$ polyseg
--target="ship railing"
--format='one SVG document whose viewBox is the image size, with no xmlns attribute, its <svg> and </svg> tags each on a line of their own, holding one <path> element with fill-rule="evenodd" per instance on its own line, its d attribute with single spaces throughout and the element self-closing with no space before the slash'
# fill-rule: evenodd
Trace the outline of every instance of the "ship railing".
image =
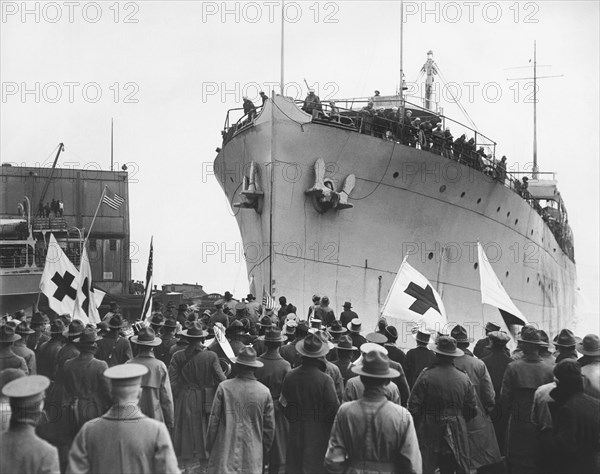
<svg viewBox="0 0 600 474">
<path fill-rule="evenodd" d="M 255 118 L 259 116 L 263 109 L 262 105 L 255 107 L 255 110 L 249 113 L 245 113 L 243 107 L 231 109 L 228 109 L 222 133 L 223 144 L 227 143 L 233 136 L 251 126 Z"/>
</svg>

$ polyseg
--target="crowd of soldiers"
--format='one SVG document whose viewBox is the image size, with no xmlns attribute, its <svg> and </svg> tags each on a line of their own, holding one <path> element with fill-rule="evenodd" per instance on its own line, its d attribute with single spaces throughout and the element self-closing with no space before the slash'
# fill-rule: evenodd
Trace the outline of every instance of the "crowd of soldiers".
<svg viewBox="0 0 600 474">
<path fill-rule="evenodd" d="M 238 303 L 228 291 L 212 311 L 201 312 L 192 306 L 169 304 L 164 312 L 158 305 L 147 323 L 128 324 L 115 303 L 97 326 L 63 315 L 51 319 L 36 311 L 30 318 L 21 310 L 0 325 L 0 365 L 1 409 L 0 472 L 131 473 L 135 472 L 286 473 L 435 473 L 593 473 L 600 469 L 600 339 L 592 333 L 581 339 L 565 328 L 550 342 L 548 334 L 529 325 L 520 329 L 516 351 L 508 351 L 509 334 L 490 321 L 485 328 L 486 336 L 469 349 L 473 341 L 465 328 L 457 324 L 447 335 L 422 329 L 413 331 L 416 347 L 405 352 L 398 346 L 399 330 L 381 318 L 374 332 L 365 331 L 360 318 L 347 301 L 338 317 L 328 298 L 315 295 L 307 316 L 297 315 L 297 308 L 282 296 L 278 309 L 265 308 L 251 294 Z"/>
</svg>

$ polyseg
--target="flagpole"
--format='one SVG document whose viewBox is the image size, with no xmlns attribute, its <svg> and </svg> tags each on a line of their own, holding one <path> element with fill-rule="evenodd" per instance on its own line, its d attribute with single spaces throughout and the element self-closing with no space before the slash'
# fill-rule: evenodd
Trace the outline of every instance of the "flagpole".
<svg viewBox="0 0 600 474">
<path fill-rule="evenodd" d="M 408 256 L 408 252 L 404 258 L 401 264 L 390 289 L 387 294 L 386 299 L 380 311 L 380 319 L 383 315 L 383 310 L 386 306 L 388 302 L 393 288 L 394 288 L 403 265 L 404 265 L 407 260 Z M 377 323 L 376 323 L 376 329 L 377 327 Z"/>
<path fill-rule="evenodd" d="M 95 222 L 98 212 L 104 198 L 106 190 L 106 184 L 104 187 L 94 215 L 87 235 L 84 241 L 84 249 L 91 233 L 91 231 Z"/>
</svg>

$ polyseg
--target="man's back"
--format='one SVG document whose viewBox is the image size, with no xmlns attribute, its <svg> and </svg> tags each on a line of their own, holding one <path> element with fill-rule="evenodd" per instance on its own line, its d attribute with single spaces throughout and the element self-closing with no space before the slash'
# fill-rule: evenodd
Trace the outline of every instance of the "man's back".
<svg viewBox="0 0 600 474">
<path fill-rule="evenodd" d="M 425 346 L 419 346 L 408 351 L 406 355 L 406 374 L 409 385 L 412 389 L 416 380 L 419 376 L 423 369 L 429 367 L 435 360 L 435 354 Z"/>
<path fill-rule="evenodd" d="M 177 460 L 174 453 L 169 434 L 165 425 L 142 414 L 139 410 L 133 416 L 129 407 L 113 406 L 106 414 L 101 417 L 86 423 L 79 432 L 71 448 L 67 473 L 96 473 L 100 474 L 145 472 L 152 473 L 178 473 Z"/>
<path fill-rule="evenodd" d="M 13 473 L 17 474 L 59 473 L 58 453 L 55 447 L 35 435 L 34 429 L 33 425 L 23 424 L 19 424 L 0 435 L 0 473 L 7 474 Z"/>
</svg>

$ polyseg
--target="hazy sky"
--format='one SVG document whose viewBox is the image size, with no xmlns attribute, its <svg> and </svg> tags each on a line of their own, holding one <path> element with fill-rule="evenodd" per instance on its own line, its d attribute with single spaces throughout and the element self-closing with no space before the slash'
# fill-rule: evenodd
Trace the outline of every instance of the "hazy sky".
<svg viewBox="0 0 600 474">
<path fill-rule="evenodd" d="M 2 96 L 0 123 L 1 160 L 33 166 L 46 163 L 59 141 L 67 146 L 60 162 L 79 167 L 110 167 L 110 119 L 115 119 L 115 162 L 128 164 L 131 173 L 130 200 L 133 277 L 143 280 L 150 238 L 154 234 L 156 283 L 199 282 L 209 291 L 246 293 L 247 285 L 239 232 L 220 187 L 210 171 L 228 108 L 238 107 L 245 92 L 258 103 L 258 88 L 268 92 L 280 79 L 280 2 L 141 2 L 2 2 L 0 61 Z M 440 89 L 446 114 L 465 122 L 457 107 L 449 102 L 454 91 L 481 131 L 498 142 L 498 152 L 521 170 L 531 168 L 532 126 L 531 83 L 506 79 L 531 76 L 531 69 L 507 69 L 528 64 L 537 39 L 538 63 L 540 76 L 563 75 L 540 80 L 538 98 L 538 154 L 541 171 L 556 171 L 573 230 L 583 313 L 598 316 L 599 254 L 598 178 L 599 134 L 599 2 L 534 2 L 405 2 L 404 67 L 407 82 L 415 80 L 430 48 L 445 79 L 457 85 Z M 304 79 L 317 87 L 320 98 L 370 96 L 375 88 L 387 95 L 395 92 L 399 79 L 400 8 L 398 2 L 286 2 L 286 95 L 305 96 Z M 208 242 L 219 247 L 217 255 L 202 254 Z"/>
</svg>

